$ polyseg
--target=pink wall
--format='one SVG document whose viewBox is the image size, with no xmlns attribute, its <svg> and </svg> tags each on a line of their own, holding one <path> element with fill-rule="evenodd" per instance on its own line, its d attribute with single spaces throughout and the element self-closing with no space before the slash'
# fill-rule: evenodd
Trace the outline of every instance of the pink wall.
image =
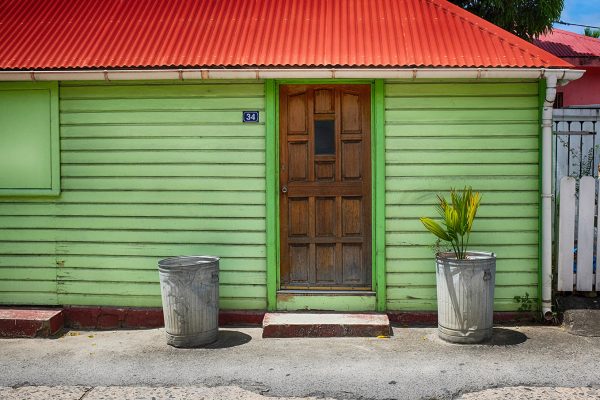
<svg viewBox="0 0 600 400">
<path fill-rule="evenodd" d="M 586 71 L 583 77 L 570 83 L 566 86 L 558 89 L 558 91 L 563 93 L 563 107 L 578 105 L 583 105 L 600 104 L 600 67 L 596 66 L 592 67 L 587 67 L 577 66 L 578 69 L 585 69 Z"/>
</svg>

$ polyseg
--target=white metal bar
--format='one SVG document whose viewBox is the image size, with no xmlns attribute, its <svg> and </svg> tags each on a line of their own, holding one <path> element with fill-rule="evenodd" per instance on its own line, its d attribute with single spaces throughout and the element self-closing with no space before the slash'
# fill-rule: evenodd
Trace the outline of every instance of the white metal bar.
<svg viewBox="0 0 600 400">
<path fill-rule="evenodd" d="M 583 136 L 590 135 L 595 135 L 596 133 L 597 132 L 589 131 L 555 131 L 554 130 L 553 135 L 573 135 Z"/>
<path fill-rule="evenodd" d="M 571 177 L 563 177 L 560 182 L 560 194 L 559 235 L 558 274 L 558 291 L 573 291 L 573 265 L 574 257 L 573 253 L 575 226 L 575 208 L 576 196 L 575 198 L 576 183 L 575 179 Z"/>
</svg>

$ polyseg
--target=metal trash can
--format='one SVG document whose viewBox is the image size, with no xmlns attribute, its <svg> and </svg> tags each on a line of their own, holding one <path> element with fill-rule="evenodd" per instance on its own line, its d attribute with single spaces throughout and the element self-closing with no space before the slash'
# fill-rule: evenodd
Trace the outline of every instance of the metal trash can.
<svg viewBox="0 0 600 400">
<path fill-rule="evenodd" d="M 436 259 L 436 267 L 438 314 L 438 335 L 444 340 L 455 343 L 478 343 L 491 338 L 493 330 L 493 314 L 496 259 L 494 253 L 474 252 L 469 252 L 470 258 L 465 260 L 457 260 L 452 253 L 439 253 Z"/>
<path fill-rule="evenodd" d="M 164 259 L 159 261 L 159 270 L 165 327 L 168 344 L 177 347 L 196 347 L 212 343 L 217 339 L 218 331 L 218 314 L 219 258 L 210 256 L 183 256 Z"/>
</svg>

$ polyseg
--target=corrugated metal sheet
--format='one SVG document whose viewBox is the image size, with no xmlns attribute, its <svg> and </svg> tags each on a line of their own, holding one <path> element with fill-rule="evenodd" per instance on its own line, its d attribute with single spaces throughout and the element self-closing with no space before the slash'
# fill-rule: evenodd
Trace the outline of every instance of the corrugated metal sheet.
<svg viewBox="0 0 600 400">
<path fill-rule="evenodd" d="M 568 63 L 443 0 L 96 0 L 0 0 L 0 69 L 131 68 L 186 67 L 396 67 L 418 66 L 439 67 L 570 67 Z"/>
<path fill-rule="evenodd" d="M 547 51 L 559 57 L 600 57 L 600 39 L 589 37 L 575 33 L 557 29 L 555 29 L 551 32 L 541 36 L 538 39 L 534 40 L 534 44 Z"/>
</svg>

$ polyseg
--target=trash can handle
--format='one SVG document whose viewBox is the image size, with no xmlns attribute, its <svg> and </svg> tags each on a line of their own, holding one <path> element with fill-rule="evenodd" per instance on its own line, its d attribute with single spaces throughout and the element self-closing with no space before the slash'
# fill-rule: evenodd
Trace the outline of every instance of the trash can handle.
<svg viewBox="0 0 600 400">
<path fill-rule="evenodd" d="M 488 270 L 484 271 L 484 273 L 483 280 L 485 281 L 489 281 L 491 279 L 492 275 L 490 270 Z"/>
</svg>

